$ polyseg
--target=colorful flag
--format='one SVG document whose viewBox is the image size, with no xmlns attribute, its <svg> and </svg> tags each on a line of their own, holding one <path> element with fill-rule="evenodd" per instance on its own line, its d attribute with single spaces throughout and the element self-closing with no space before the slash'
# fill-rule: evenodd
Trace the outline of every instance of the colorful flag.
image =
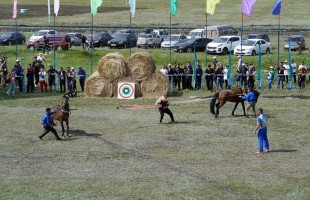
<svg viewBox="0 0 310 200">
<path fill-rule="evenodd" d="M 171 16 L 176 16 L 178 9 L 178 0 L 170 0 L 170 13 L 173 15 Z"/>
<path fill-rule="evenodd" d="M 54 0 L 54 13 L 57 17 L 59 9 L 60 5 L 60 0 Z"/>
<path fill-rule="evenodd" d="M 256 2 L 256 0 L 242 0 L 242 12 L 247 15 L 250 16 L 252 15 L 253 9 Z"/>
<path fill-rule="evenodd" d="M 15 19 L 17 18 L 17 0 L 14 0 L 13 10 L 13 14 L 12 18 Z"/>
<path fill-rule="evenodd" d="M 136 6 L 136 0 L 129 0 L 130 10 L 131 16 L 134 17 Z"/>
<path fill-rule="evenodd" d="M 258 68 L 259 66 L 258 71 L 258 77 L 257 75 L 258 83 L 258 88 L 261 89 L 262 85 L 262 81 L 261 77 L 262 73 L 262 61 L 261 50 L 261 46 L 259 42 L 259 51 L 258 64 Z"/>
<path fill-rule="evenodd" d="M 50 12 L 51 14 L 50 9 L 50 0 L 48 0 L 48 21 L 50 24 Z"/>
<path fill-rule="evenodd" d="M 206 0 L 206 13 L 208 13 L 212 15 L 214 14 L 217 2 L 218 3 L 220 3 L 220 0 Z"/>
<path fill-rule="evenodd" d="M 272 12 L 272 15 L 280 15 L 281 10 L 281 6 L 282 0 L 277 0 L 276 5 L 275 3 L 274 8 Z"/>
<path fill-rule="evenodd" d="M 97 14 L 97 8 L 100 7 L 103 2 L 103 0 L 91 0 L 91 12 L 93 15 Z"/>
</svg>

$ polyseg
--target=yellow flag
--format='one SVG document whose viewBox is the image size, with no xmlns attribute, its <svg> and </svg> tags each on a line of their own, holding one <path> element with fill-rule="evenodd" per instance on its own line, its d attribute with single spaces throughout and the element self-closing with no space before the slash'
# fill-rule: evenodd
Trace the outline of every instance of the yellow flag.
<svg viewBox="0 0 310 200">
<path fill-rule="evenodd" d="M 221 0 L 206 0 L 206 13 L 212 14 L 213 15 L 215 11 L 216 4 L 221 2 L 219 1 Z"/>
</svg>

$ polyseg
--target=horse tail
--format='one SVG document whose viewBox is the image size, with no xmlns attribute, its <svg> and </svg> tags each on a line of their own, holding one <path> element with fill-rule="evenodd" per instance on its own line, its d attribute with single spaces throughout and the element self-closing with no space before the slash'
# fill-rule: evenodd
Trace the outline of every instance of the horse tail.
<svg viewBox="0 0 310 200">
<path fill-rule="evenodd" d="M 258 99 L 258 98 L 260 95 L 260 94 L 257 90 L 253 90 L 253 92 L 256 98 L 256 103 Z"/>
<path fill-rule="evenodd" d="M 210 112 L 214 115 L 215 115 L 215 111 L 214 108 L 216 103 L 216 99 L 217 100 L 219 96 L 219 92 L 216 92 L 210 102 Z"/>
</svg>

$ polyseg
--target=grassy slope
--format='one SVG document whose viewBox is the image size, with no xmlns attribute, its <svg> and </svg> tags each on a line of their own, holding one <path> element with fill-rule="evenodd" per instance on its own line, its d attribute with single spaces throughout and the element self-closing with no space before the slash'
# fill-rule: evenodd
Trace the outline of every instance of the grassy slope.
<svg viewBox="0 0 310 200">
<path fill-rule="evenodd" d="M 132 21 L 132 26 L 140 26 L 144 27 L 163 26 L 167 27 L 169 23 L 169 2 L 160 0 L 146 0 L 142 1 L 138 1 L 136 14 Z M 178 15 L 172 19 L 173 27 L 181 27 L 196 28 L 205 26 L 205 1 L 196 0 L 192 1 L 184 0 L 179 0 L 179 8 Z M 293 1 L 284 1 L 282 10 L 281 21 L 283 27 L 309 28 L 308 19 L 308 12 L 307 1 L 303 0 L 297 0 Z M 229 1 L 222 1 L 217 7 L 216 13 L 212 16 L 208 16 L 208 24 L 231 24 L 235 26 L 240 26 L 241 14 L 241 0 L 233 0 Z M 277 17 L 270 15 L 275 1 L 265 0 L 259 0 L 255 6 L 253 16 L 244 18 L 244 26 L 255 25 L 272 25 L 277 26 Z M 124 11 L 111 13 L 98 13 L 94 18 L 94 24 L 97 26 L 121 26 L 119 27 L 129 26 L 128 18 L 129 14 L 129 8 L 128 11 Z M 71 16 L 64 16 L 65 14 L 60 9 L 59 17 L 57 17 L 57 25 L 90 25 L 90 14 L 78 14 Z M 47 19 L 43 14 L 42 18 L 28 19 L 25 15 L 17 20 L 19 24 L 38 25 L 46 24 Z M 121 0 L 117 1 L 111 0 L 105 0 L 103 6 L 104 7 L 122 7 L 126 6 L 125 1 Z M 89 1 L 84 1 L 80 0 L 76 1 L 62 1 L 60 5 L 74 5 L 89 6 Z M 0 20 L 0 24 L 12 24 L 12 19 Z M 34 4 L 34 2 L 29 0 L 24 0 L 19 2 L 19 4 Z M 45 6 L 47 2 L 42 0 L 40 1 L 36 1 L 35 4 Z M 3 1 L 0 4 L 8 3 Z"/>
</svg>

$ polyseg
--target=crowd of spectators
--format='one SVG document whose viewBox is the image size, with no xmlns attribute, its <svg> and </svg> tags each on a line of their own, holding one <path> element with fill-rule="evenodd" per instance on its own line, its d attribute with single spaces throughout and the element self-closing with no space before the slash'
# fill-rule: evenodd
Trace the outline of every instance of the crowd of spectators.
<svg viewBox="0 0 310 200">
<path fill-rule="evenodd" d="M 17 59 L 13 68 L 9 70 L 7 64 L 7 59 L 2 53 L 0 56 L 0 81 L 2 88 L 7 87 L 7 95 L 14 98 L 16 89 L 20 92 L 34 93 L 37 90 L 41 92 L 52 92 L 59 91 L 62 93 L 67 93 L 71 96 L 77 96 L 77 87 L 76 83 L 78 78 L 80 83 L 81 92 L 84 92 L 84 87 L 86 79 L 86 71 L 80 66 L 76 72 L 74 67 L 67 67 L 65 71 L 61 66 L 60 70 L 56 70 L 52 65 L 47 68 L 44 64 L 45 59 L 41 52 L 38 56 L 34 56 L 32 63 L 29 63 L 25 69 L 21 66 L 20 62 L 21 61 Z"/>
</svg>

